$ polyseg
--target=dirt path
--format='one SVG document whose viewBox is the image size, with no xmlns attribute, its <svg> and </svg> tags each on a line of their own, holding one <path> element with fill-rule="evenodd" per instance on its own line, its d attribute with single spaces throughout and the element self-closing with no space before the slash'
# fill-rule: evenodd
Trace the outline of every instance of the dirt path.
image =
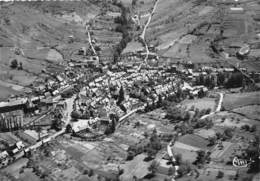
<svg viewBox="0 0 260 181">
<path fill-rule="evenodd" d="M 92 43 L 92 41 L 90 33 L 87 25 L 86 24 L 85 28 L 88 35 L 88 41 L 95 56 L 97 55 L 97 54 Z"/>
<path fill-rule="evenodd" d="M 148 47 L 147 43 L 145 39 L 145 34 L 148 27 L 151 21 L 153 15 L 155 11 L 160 0 L 156 0 L 156 1 L 153 7 L 152 11 L 149 15 L 148 21 L 147 22 L 144 27 L 142 34 L 141 33 L 140 37 L 142 40 L 144 44 L 146 51 L 146 55 L 144 61 L 145 64 L 147 64 L 147 60 L 150 53 Z M 142 65 L 142 63 L 141 63 L 138 69 L 139 71 Z"/>
<path fill-rule="evenodd" d="M 201 117 L 200 119 L 204 119 L 210 116 L 216 114 L 214 113 L 220 112 L 222 106 L 224 95 L 223 93 L 218 93 L 220 97 L 217 107 L 215 111 Z"/>
<path fill-rule="evenodd" d="M 220 92 L 218 93 L 220 97 L 217 107 L 215 111 L 209 114 L 203 116 L 199 119 L 204 119 L 220 111 L 222 106 L 224 95 L 224 94 Z M 175 161 L 176 163 L 176 160 L 172 151 L 172 147 L 174 144 L 174 143 L 172 140 L 167 146 L 167 152 L 170 157 L 174 163 Z M 179 166 L 175 165 L 175 170 L 178 170 L 179 168 Z M 177 173 L 176 171 L 175 173 Z M 175 176 L 177 176 L 176 174 Z"/>
</svg>

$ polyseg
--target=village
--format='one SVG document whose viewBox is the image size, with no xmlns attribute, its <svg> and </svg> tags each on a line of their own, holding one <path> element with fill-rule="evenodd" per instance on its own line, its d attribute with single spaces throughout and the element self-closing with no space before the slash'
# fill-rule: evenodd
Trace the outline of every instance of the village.
<svg viewBox="0 0 260 181">
<path fill-rule="evenodd" d="M 70 52 L 70 58 L 50 70 L 44 68 L 40 71 L 47 76 L 34 81 L 24 93 L 9 96 L 0 102 L 0 179 L 37 181 L 43 180 L 136 181 L 147 180 L 162 181 L 216 180 L 223 181 L 231 180 L 248 181 L 256 181 L 259 177 L 260 146 L 259 141 L 260 126 L 259 121 L 259 92 L 260 72 L 249 69 L 245 62 L 234 64 L 231 59 L 235 56 L 242 60 L 247 58 L 255 50 L 246 44 L 229 46 L 217 43 L 211 46 L 221 53 L 218 62 L 194 61 L 193 57 L 178 58 L 162 55 L 160 47 L 145 36 L 148 27 L 158 7 L 162 1 L 156 0 L 152 2 L 138 2 L 144 6 L 143 15 L 136 15 L 117 1 L 109 1 L 112 5 L 103 5 L 104 12 L 94 17 L 91 21 L 82 23 L 86 41 Z M 66 36 L 67 45 L 77 43 L 76 33 Z M 22 64 L 12 61 L 10 67 L 18 71 L 23 69 Z M 241 13 L 244 9 L 232 6 L 230 10 Z M 136 47 L 128 47 L 130 41 L 135 41 Z M 17 48 L 13 53 L 21 55 L 23 51 Z M 135 29 L 128 32 L 128 23 Z M 138 34 L 134 39 L 130 38 L 134 33 Z M 117 47 L 112 52 L 111 47 Z M 222 3 L 229 6 L 229 2 Z M 167 45 L 169 49 L 174 45 Z M 131 18 L 125 18 L 131 14 Z M 192 38 L 192 34 L 187 39 Z"/>
<path fill-rule="evenodd" d="M 69 135 L 70 140 L 68 144 L 75 144 L 77 140 L 94 142 L 100 142 L 104 139 L 116 139 L 113 133 L 117 134 L 127 125 L 136 129 L 141 129 L 139 135 L 137 130 L 129 134 L 137 140 L 128 145 L 122 144 L 125 156 L 121 159 L 138 156 L 141 152 L 132 147 L 136 144 L 150 144 L 146 142 L 150 135 L 164 140 L 170 144 L 175 156 L 171 155 L 171 159 L 164 157 L 167 155 L 166 146 L 162 147 L 161 142 L 158 150 L 150 147 L 151 151 L 146 150 L 149 157 L 157 160 L 168 169 L 174 170 L 162 160 L 169 162 L 173 159 L 173 164 L 181 165 L 179 155 L 185 160 L 194 162 L 196 157 L 196 151 L 203 150 L 208 154 L 210 149 L 214 150 L 206 159 L 217 160 L 213 163 L 224 160 L 221 156 L 226 149 L 238 149 L 237 145 L 231 142 L 221 141 L 213 148 L 219 139 L 220 133 L 210 129 L 213 124 L 207 117 L 211 114 L 220 111 L 225 91 L 222 87 L 229 82 L 235 72 L 234 68 L 226 67 L 218 68 L 207 66 L 198 69 L 192 64 L 188 62 L 184 64 L 167 64 L 159 66 L 145 66 L 138 70 L 138 64 L 121 63 L 111 66 L 104 66 L 99 73 L 93 73 L 93 69 L 99 69 L 91 64 L 89 69 L 84 63 L 84 68 L 71 69 L 69 64 L 64 74 L 71 76 L 55 75 L 56 79 L 49 80 L 35 88 L 35 96 L 10 98 L 8 102 L 1 102 L 1 121 L 3 131 L 7 130 L 7 133 L 1 133 L 1 163 L 4 167 L 32 151 L 33 145 L 38 143 L 39 147 L 46 145 L 52 136 L 58 136 L 58 133 Z M 136 116 L 156 111 L 166 107 L 166 113 L 158 113 L 159 119 L 166 119 L 189 120 L 190 125 L 199 130 L 194 134 L 192 129 L 181 121 L 169 130 L 159 123 L 136 121 Z M 187 100 L 193 102 L 208 99 L 214 100 L 212 108 L 206 106 L 201 110 L 196 107 L 197 103 L 192 107 L 183 105 L 180 107 L 169 104 L 169 101 L 181 102 Z M 178 177 L 184 171 L 179 171 L 177 166 L 174 177 Z M 233 168 L 229 175 L 236 177 L 237 173 Z M 143 173 L 133 173 L 141 178 L 147 173 Z M 248 129 L 254 133 L 255 129 L 252 124 Z M 143 130 L 143 125 L 147 125 L 148 131 Z M 72 101 L 71 106 L 66 105 L 68 100 Z M 229 157 L 225 155 L 224 159 L 230 162 Z M 158 156 L 154 157 L 158 151 L 162 153 Z M 192 123 L 197 119 L 201 120 L 194 124 Z M 221 118 L 221 125 L 226 119 Z M 227 130 L 222 134 L 230 134 Z M 121 175 L 129 179 L 129 175 Z M 170 142 L 173 138 L 178 141 Z M 116 174 L 119 169 L 116 167 Z M 219 101 L 218 105 L 213 105 Z M 167 111 L 171 108 L 171 113 Z"/>
</svg>

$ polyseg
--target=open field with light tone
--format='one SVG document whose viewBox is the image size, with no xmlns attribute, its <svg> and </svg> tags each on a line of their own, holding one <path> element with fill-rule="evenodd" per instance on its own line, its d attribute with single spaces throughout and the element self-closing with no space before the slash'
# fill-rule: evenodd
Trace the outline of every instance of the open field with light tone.
<svg viewBox="0 0 260 181">
<path fill-rule="evenodd" d="M 223 106 L 226 110 L 230 110 L 241 107 L 251 105 L 259 105 L 260 103 L 260 92 L 251 92 L 249 93 L 242 93 L 230 94 L 226 94 L 224 97 Z"/>
</svg>

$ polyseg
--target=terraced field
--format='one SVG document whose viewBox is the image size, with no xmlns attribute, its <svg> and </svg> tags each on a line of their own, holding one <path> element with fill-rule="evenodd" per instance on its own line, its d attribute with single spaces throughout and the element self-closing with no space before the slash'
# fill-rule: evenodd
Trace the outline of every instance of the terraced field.
<svg viewBox="0 0 260 181">
<path fill-rule="evenodd" d="M 237 7 L 242 7 L 242 12 L 231 8 L 236 5 L 221 0 L 217 1 L 189 0 L 191 1 L 183 0 L 165 0 L 159 2 L 150 24 L 147 30 L 146 38 L 150 44 L 156 45 L 157 52 L 160 56 L 174 60 L 184 61 L 189 60 L 195 63 L 219 63 L 224 61 L 219 56 L 214 53 L 211 47 L 211 43 L 217 41 L 227 52 L 232 58 L 236 60 L 235 64 L 239 63 L 243 66 L 247 67 L 251 71 L 256 71 L 260 69 L 257 61 L 254 61 L 260 49 L 254 45 L 259 41 L 256 34 L 260 31 L 259 22 L 255 17 L 257 14 L 260 7 L 255 1 L 243 1 L 242 5 L 237 5 Z M 237 48 L 230 48 L 234 42 L 239 42 L 242 44 L 247 42 L 252 44 L 253 48 L 246 62 L 236 59 Z M 222 31 L 223 39 L 216 40 L 220 35 Z M 144 7 L 148 7 L 148 3 L 144 3 Z"/>
</svg>

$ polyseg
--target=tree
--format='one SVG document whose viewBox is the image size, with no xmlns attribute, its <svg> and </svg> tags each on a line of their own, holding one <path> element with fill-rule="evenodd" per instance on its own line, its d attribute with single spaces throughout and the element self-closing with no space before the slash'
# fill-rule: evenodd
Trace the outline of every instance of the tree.
<svg viewBox="0 0 260 181">
<path fill-rule="evenodd" d="M 206 122 L 205 128 L 208 129 L 212 128 L 214 124 L 212 120 L 211 119 L 207 119 L 205 120 Z"/>
<path fill-rule="evenodd" d="M 255 132 L 257 128 L 255 124 L 250 127 L 250 132 Z"/>
<path fill-rule="evenodd" d="M 150 140 L 150 145 L 152 148 L 153 149 L 157 151 L 159 151 L 161 148 L 162 147 L 161 142 L 157 134 L 156 128 L 151 135 Z"/>
<path fill-rule="evenodd" d="M 58 131 L 62 129 L 62 123 L 61 119 L 57 118 L 55 118 L 52 122 L 52 128 Z"/>
<path fill-rule="evenodd" d="M 14 58 L 11 62 L 10 68 L 11 67 L 12 69 L 16 69 L 18 66 L 18 61 L 15 59 Z"/>
<path fill-rule="evenodd" d="M 80 113 L 79 113 L 76 111 L 72 111 L 71 116 L 73 119 L 79 119 L 81 117 Z"/>
<path fill-rule="evenodd" d="M 209 143 L 208 146 L 212 146 L 216 144 L 217 139 L 214 135 L 213 137 L 209 137 L 208 139 Z"/>
<path fill-rule="evenodd" d="M 182 160 L 182 155 L 181 154 L 177 154 L 175 157 L 176 161 L 176 164 L 179 165 L 181 164 Z"/>
<path fill-rule="evenodd" d="M 198 151 L 197 152 L 197 157 L 195 162 L 193 163 L 197 165 L 200 164 L 204 164 L 206 160 L 206 155 L 205 151 L 201 150 L 200 150 Z"/>
<path fill-rule="evenodd" d="M 119 91 L 119 95 L 118 98 L 117 105 L 121 104 L 124 100 L 124 89 L 122 85 Z"/>
<path fill-rule="evenodd" d="M 218 73 L 217 82 L 219 86 L 223 85 L 225 80 L 225 76 L 223 72 L 220 72 Z"/>
<path fill-rule="evenodd" d="M 206 111 L 206 114 L 210 114 L 211 110 L 209 107 Z"/>
<path fill-rule="evenodd" d="M 23 65 L 21 61 L 19 64 L 18 70 L 23 70 Z"/>
<path fill-rule="evenodd" d="M 157 107 L 161 107 L 163 103 L 162 97 L 160 93 L 158 96 L 158 98 Z"/>
<path fill-rule="evenodd" d="M 157 153 L 157 150 L 156 150 L 150 146 L 149 145 L 146 149 L 147 155 L 147 157 L 149 160 L 154 158 Z"/>
<path fill-rule="evenodd" d="M 132 5 L 134 8 L 135 4 L 136 6 L 137 0 L 132 0 Z"/>
<path fill-rule="evenodd" d="M 249 166 L 248 173 L 255 173 L 259 172 L 260 166 L 260 160 L 259 158 L 260 156 L 258 148 L 259 150 L 259 143 L 258 141 L 257 145 L 253 144 L 250 144 L 248 148 L 246 150 L 247 159 L 250 160 L 252 160 Z"/>
<path fill-rule="evenodd" d="M 38 134 L 38 139 L 40 142 L 41 138 L 41 134 L 42 128 L 39 126 L 36 127 L 36 131 Z"/>
<path fill-rule="evenodd" d="M 250 126 L 248 124 L 244 124 L 246 125 L 241 126 L 241 130 L 242 129 L 246 131 L 249 131 L 250 130 Z"/>
<path fill-rule="evenodd" d="M 184 162 L 186 163 L 183 163 L 180 167 L 178 171 L 178 174 L 181 176 L 186 174 L 190 172 L 191 171 L 191 167 L 189 162 Z"/>
<path fill-rule="evenodd" d="M 168 175 L 170 176 L 174 174 L 175 170 L 173 167 L 170 167 L 168 171 Z"/>
<path fill-rule="evenodd" d="M 234 72 L 228 80 L 225 86 L 228 88 L 234 88 L 241 87 L 243 83 L 243 75 L 239 72 L 235 72 L 235 74 Z"/>
<path fill-rule="evenodd" d="M 153 160 L 151 164 L 148 168 L 148 172 L 149 171 L 152 173 L 150 174 L 154 176 L 157 171 L 159 166 L 159 162 L 158 162 L 154 160 L 154 162 Z"/>
<path fill-rule="evenodd" d="M 223 178 L 224 174 L 222 171 L 218 171 L 218 173 L 216 177 L 219 178 L 217 179 Z"/>
<path fill-rule="evenodd" d="M 71 133 L 72 131 L 72 127 L 69 123 L 66 127 L 66 133 Z"/>
<path fill-rule="evenodd" d="M 173 122 L 177 122 L 175 121 L 180 120 L 182 119 L 181 108 L 178 107 L 174 104 L 176 103 L 171 103 L 173 104 L 168 105 L 168 107 L 166 111 L 167 112 L 166 117 L 167 118 L 171 120 Z"/>
<path fill-rule="evenodd" d="M 230 128 L 226 128 L 224 131 L 224 137 L 228 139 L 231 139 L 233 136 L 233 130 Z"/>
<path fill-rule="evenodd" d="M 92 177 L 94 174 L 94 172 L 91 168 L 88 172 L 88 177 Z"/>
</svg>

